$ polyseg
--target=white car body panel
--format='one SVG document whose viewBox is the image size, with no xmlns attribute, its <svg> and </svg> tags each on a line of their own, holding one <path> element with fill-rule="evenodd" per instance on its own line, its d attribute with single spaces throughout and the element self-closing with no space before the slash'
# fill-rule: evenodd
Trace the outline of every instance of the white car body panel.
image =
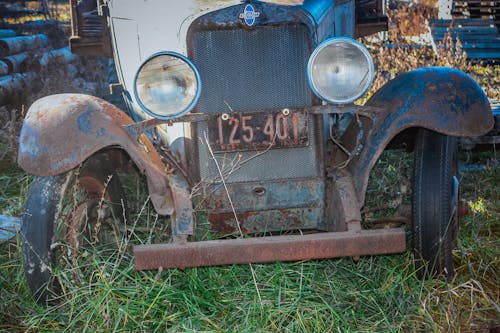
<svg viewBox="0 0 500 333">
<path fill-rule="evenodd" d="M 133 91 L 134 82 L 136 73 L 141 64 L 150 56 L 161 51 L 172 51 L 186 55 L 186 33 L 191 22 L 205 12 L 240 3 L 238 0 L 224 1 L 178 0 L 145 0 L 141 1 L 135 0 L 109 0 L 108 4 L 110 15 L 110 25 L 119 79 L 132 100 L 131 106 L 136 114 L 141 115 L 142 119 L 150 118 L 141 108 L 136 101 Z M 180 146 L 172 148 L 183 156 L 183 138 L 190 137 L 188 125 L 181 123 L 176 123 L 171 126 L 162 126 L 162 136 L 169 145 Z"/>
<path fill-rule="evenodd" d="M 172 51 L 186 55 L 186 34 L 191 23 L 198 17 L 208 12 L 238 4 L 243 1 L 236 0 L 108 0 L 108 5 L 110 16 L 110 25 L 118 76 L 124 88 L 129 94 L 135 114 L 140 115 L 142 119 L 150 118 L 139 106 L 134 95 L 134 82 L 136 73 L 141 64 L 149 57 L 156 53 L 163 51 Z M 162 136 L 170 146 L 179 138 L 190 137 L 188 125 L 181 123 L 176 123 L 170 126 L 162 126 Z M 296 0 L 283 0 L 279 1 L 264 1 L 288 5 L 300 5 L 304 1 Z"/>
</svg>

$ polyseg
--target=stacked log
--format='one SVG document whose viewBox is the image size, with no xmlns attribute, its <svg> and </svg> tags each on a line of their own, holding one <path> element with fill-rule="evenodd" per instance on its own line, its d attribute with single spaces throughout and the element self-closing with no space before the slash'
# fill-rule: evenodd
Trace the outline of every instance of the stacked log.
<svg viewBox="0 0 500 333">
<path fill-rule="evenodd" d="M 65 36 L 70 30 L 70 22 L 65 22 L 49 18 L 49 12 L 46 0 L 28 3 L 21 0 L 0 0 L 0 116 L 2 106 L 18 108 L 22 105 L 28 106 L 36 99 L 49 94 L 75 92 L 101 96 L 107 96 L 107 77 L 104 70 L 106 59 L 92 59 L 73 54 L 67 46 L 68 42 Z M 44 17 L 40 17 L 38 10 L 43 11 Z M 23 16 L 17 19 L 19 15 Z"/>
<path fill-rule="evenodd" d="M 60 49 L 55 50 L 51 50 L 43 54 L 40 58 L 39 62 L 40 66 L 44 67 L 48 66 L 51 61 L 57 61 L 62 62 L 66 64 L 68 64 L 72 63 L 77 60 L 78 56 L 75 54 L 71 53 L 69 47 L 65 47 Z"/>
<path fill-rule="evenodd" d="M 3 104 L 14 99 L 17 99 L 23 92 L 32 88 L 38 78 L 38 74 L 31 72 L 29 73 L 17 73 L 10 75 L 0 77 L 0 104 Z"/>
<path fill-rule="evenodd" d="M 13 55 L 2 58 L 2 61 L 6 64 L 7 64 L 9 71 L 9 73 L 13 73 L 24 72 L 26 68 L 26 65 L 30 58 L 28 52 L 25 52 Z"/>
<path fill-rule="evenodd" d="M 17 36 L 13 30 L 7 29 L 0 29 L 0 106 L 17 101 L 22 97 L 38 89 L 44 77 L 40 75 L 40 71 L 50 72 L 55 66 L 59 69 L 64 66 L 64 72 L 66 77 L 72 80 L 71 88 L 75 91 L 80 91 L 90 93 L 94 93 L 97 88 L 97 84 L 92 82 L 88 82 L 78 76 L 78 69 L 74 64 L 80 58 L 71 52 L 68 46 L 58 49 L 49 49 L 50 44 L 48 38 L 43 34 L 27 35 Z"/>
<path fill-rule="evenodd" d="M 4 38 L 0 39 L 0 56 L 11 55 L 36 49 L 44 48 L 48 46 L 49 42 L 46 36 L 42 34 L 37 35 L 23 36 L 17 36 Z"/>
<path fill-rule="evenodd" d="M 0 38 L 12 37 L 16 36 L 16 32 L 14 30 L 10 29 L 0 29 Z"/>
<path fill-rule="evenodd" d="M 0 77 L 7 75 L 9 72 L 9 68 L 8 64 L 3 61 L 0 61 Z"/>
<path fill-rule="evenodd" d="M 49 44 L 47 37 L 41 34 L 26 36 L 12 36 L 12 30 L 0 30 L 2 36 L 7 36 L 0 39 L 0 106 L 20 97 L 21 93 L 31 88 L 37 80 L 38 76 L 36 72 L 27 71 L 29 62 L 33 59 L 36 53 L 45 51 Z"/>
</svg>

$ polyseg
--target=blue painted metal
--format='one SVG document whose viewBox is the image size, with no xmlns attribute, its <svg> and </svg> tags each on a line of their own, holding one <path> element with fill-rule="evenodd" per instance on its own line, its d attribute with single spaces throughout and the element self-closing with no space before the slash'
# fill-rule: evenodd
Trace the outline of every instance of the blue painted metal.
<svg viewBox="0 0 500 333">
<path fill-rule="evenodd" d="M 222 234 L 230 233 L 237 230 L 234 213 L 238 214 L 239 221 L 245 232 L 280 231 L 294 229 L 324 229 L 325 181 L 321 178 L 315 179 L 290 179 L 271 181 L 227 183 L 225 188 L 220 184 L 214 184 L 208 187 L 204 205 L 209 211 L 209 220 L 214 230 Z M 227 198 L 231 197 L 232 205 Z"/>
<path fill-rule="evenodd" d="M 334 1 L 330 0 L 305 0 L 303 4 L 300 7 L 307 11 L 314 19 L 316 23 L 321 22 L 326 14 L 334 7 Z"/>
<path fill-rule="evenodd" d="M 456 69 L 441 67 L 430 67 L 404 73 L 384 86 L 368 101 L 367 105 L 381 107 L 390 110 L 389 115 L 383 122 L 382 131 L 397 126 L 402 129 L 412 126 L 424 127 L 450 136 L 473 136 L 480 135 L 490 130 L 493 125 L 493 120 L 491 116 L 491 108 L 486 95 L 476 81 L 465 73 Z"/>
<path fill-rule="evenodd" d="M 172 195 L 175 213 L 174 217 L 171 221 L 172 227 L 172 238 L 175 240 L 183 237 L 182 236 L 192 235 L 194 230 L 193 210 L 191 198 L 191 192 L 190 187 L 185 178 L 177 174 L 168 174 L 167 179 L 168 179 L 168 183 L 172 191 Z"/>
<path fill-rule="evenodd" d="M 334 6 L 335 1 L 331 0 L 305 0 L 300 4 L 293 6 L 299 8 L 300 8 L 308 12 L 312 16 L 316 23 L 321 22 L 323 18 Z M 270 6 L 275 6 L 275 4 L 267 4 L 262 1 L 258 1 L 261 6 L 272 5 Z M 290 5 L 285 5 L 288 6 Z"/>
<path fill-rule="evenodd" d="M 481 87 L 468 75 L 456 69 L 440 67 L 431 67 L 408 72 L 399 76 L 385 85 L 367 102 L 368 106 L 379 107 L 382 111 L 372 114 L 373 125 L 365 139 L 365 145 L 358 156 L 349 165 L 349 169 L 356 182 L 356 190 L 359 202 L 363 205 L 369 173 L 380 155 L 392 138 L 407 128 L 418 127 L 430 129 L 446 135 L 463 137 L 470 136 L 477 136 L 485 134 L 491 129 L 494 123 L 489 102 Z"/>
<path fill-rule="evenodd" d="M 354 0 L 343 1 L 335 0 L 335 16 L 334 20 L 335 32 L 335 36 L 342 36 L 354 38 L 355 34 L 355 9 Z"/>
<path fill-rule="evenodd" d="M 21 219 L 17 217 L 13 217 L 4 215 L 0 215 L 0 243 L 4 241 L 7 241 L 15 237 L 17 232 L 20 230 L 21 226 Z"/>
<path fill-rule="evenodd" d="M 277 209 L 289 207 L 311 207 L 315 206 L 320 207 L 324 204 L 324 193 L 325 191 L 323 179 L 309 179 L 305 180 L 286 180 L 255 182 L 237 183 L 226 184 L 229 195 L 232 199 L 234 209 L 238 212 L 243 211 L 256 210 Z M 208 190 L 210 194 L 206 200 L 206 205 L 211 209 L 230 212 L 232 209 L 228 201 L 225 188 L 219 184 L 211 185 Z"/>
</svg>

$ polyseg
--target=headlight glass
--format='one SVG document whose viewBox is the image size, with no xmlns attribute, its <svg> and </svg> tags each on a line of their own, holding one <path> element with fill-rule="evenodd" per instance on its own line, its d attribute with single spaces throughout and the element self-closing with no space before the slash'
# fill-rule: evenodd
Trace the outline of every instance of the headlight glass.
<svg viewBox="0 0 500 333">
<path fill-rule="evenodd" d="M 310 57 L 308 65 L 308 77 L 310 86 L 314 93 L 322 99 L 335 104 L 345 104 L 353 102 L 364 94 L 372 84 L 374 76 L 374 67 L 372 58 L 368 50 L 362 45 L 353 39 L 341 37 L 329 39 L 319 45 Z"/>
<path fill-rule="evenodd" d="M 136 75 L 134 90 L 137 100 L 146 113 L 156 118 L 163 119 L 171 119 L 179 117 L 192 110 L 199 98 L 201 90 L 201 82 L 199 74 L 197 70 L 191 62 L 185 57 L 179 54 L 172 52 L 161 52 L 147 59 L 140 67 Z"/>
</svg>

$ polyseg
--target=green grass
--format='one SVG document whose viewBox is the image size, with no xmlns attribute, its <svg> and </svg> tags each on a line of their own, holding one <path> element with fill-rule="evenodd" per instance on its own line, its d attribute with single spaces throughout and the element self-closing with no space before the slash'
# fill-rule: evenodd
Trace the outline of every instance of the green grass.
<svg viewBox="0 0 500 333">
<path fill-rule="evenodd" d="M 499 324 L 500 304 L 498 268 L 500 264 L 499 229 L 500 204 L 499 200 L 500 168 L 464 173 L 464 196 L 473 202 L 473 213 L 464 220 L 455 256 L 458 273 L 451 283 L 438 279 L 423 281 L 417 280 L 410 252 L 399 255 L 366 257 L 356 262 L 349 258 L 263 265 L 253 265 L 256 281 L 252 277 L 251 268 L 247 265 L 140 272 L 133 271 L 131 254 L 114 246 L 87 248 L 74 267 L 59 269 L 57 275 L 64 289 L 64 295 L 56 306 L 49 307 L 38 305 L 32 297 L 24 280 L 19 239 L 0 245 L 0 331 L 67 332 L 83 331 L 206 332 L 486 332 L 491 325 Z M 0 207 L 3 214 L 20 215 L 29 179 L 12 165 L 0 175 Z M 369 199 L 376 206 L 373 196 L 386 200 L 399 195 L 394 182 L 409 166 L 401 154 L 391 153 L 378 163 L 375 172 L 382 172 L 387 179 L 372 182 Z M 137 204 L 133 208 L 137 213 L 130 218 L 150 227 L 166 222 L 157 218 L 151 207 L 133 200 Z M 136 232 L 123 239 L 123 245 L 139 242 Z M 491 155 L 480 156 L 483 162 L 491 159 Z M 133 191 L 141 197 L 142 188 Z M 145 232 L 143 241 L 152 236 Z"/>
<path fill-rule="evenodd" d="M 144 188 L 133 183 L 127 185 L 134 189 L 129 208 L 135 212 L 131 217 L 131 222 L 139 221 L 134 232 L 122 241 L 121 247 L 90 247 L 83 253 L 74 267 L 58 269 L 57 274 L 65 292 L 58 305 L 48 307 L 37 304 L 30 293 L 23 275 L 20 238 L 0 245 L 0 332 L 52 332 L 57 331 L 78 332 L 139 331 L 150 332 L 439 332 L 488 332 L 490 327 L 500 325 L 500 280 L 498 268 L 500 264 L 500 168 L 490 167 L 482 171 L 471 171 L 463 174 L 463 197 L 472 203 L 472 214 L 463 220 L 455 258 L 458 275 L 450 282 L 438 279 L 423 281 L 417 280 L 410 251 L 401 255 L 365 257 L 356 262 L 350 258 L 252 266 L 255 274 L 255 283 L 250 266 L 244 265 L 178 270 L 138 272 L 133 271 L 131 254 L 123 250 L 131 243 L 155 241 L 169 231 L 164 218 L 158 218 L 150 204 L 144 205 Z M 378 162 L 369 186 L 367 201 L 372 211 L 366 214 L 366 221 L 397 213 L 399 208 L 409 204 L 408 179 L 412 164 L 400 152 L 391 152 Z M 21 216 L 30 178 L 10 163 L 0 160 L 0 214 Z M 410 68 L 433 64 L 444 59 L 423 59 L 426 54 L 394 54 L 387 50 L 377 55 L 379 68 L 395 75 L 394 68 L 405 71 Z M 498 97 L 498 66 L 478 66 L 467 69 L 482 85 L 490 97 Z M 497 160 L 492 153 L 463 156 L 464 160 L 491 164 Z M 0 143 L 0 153 L 7 148 Z M 382 80 L 373 89 L 380 87 Z"/>
</svg>

